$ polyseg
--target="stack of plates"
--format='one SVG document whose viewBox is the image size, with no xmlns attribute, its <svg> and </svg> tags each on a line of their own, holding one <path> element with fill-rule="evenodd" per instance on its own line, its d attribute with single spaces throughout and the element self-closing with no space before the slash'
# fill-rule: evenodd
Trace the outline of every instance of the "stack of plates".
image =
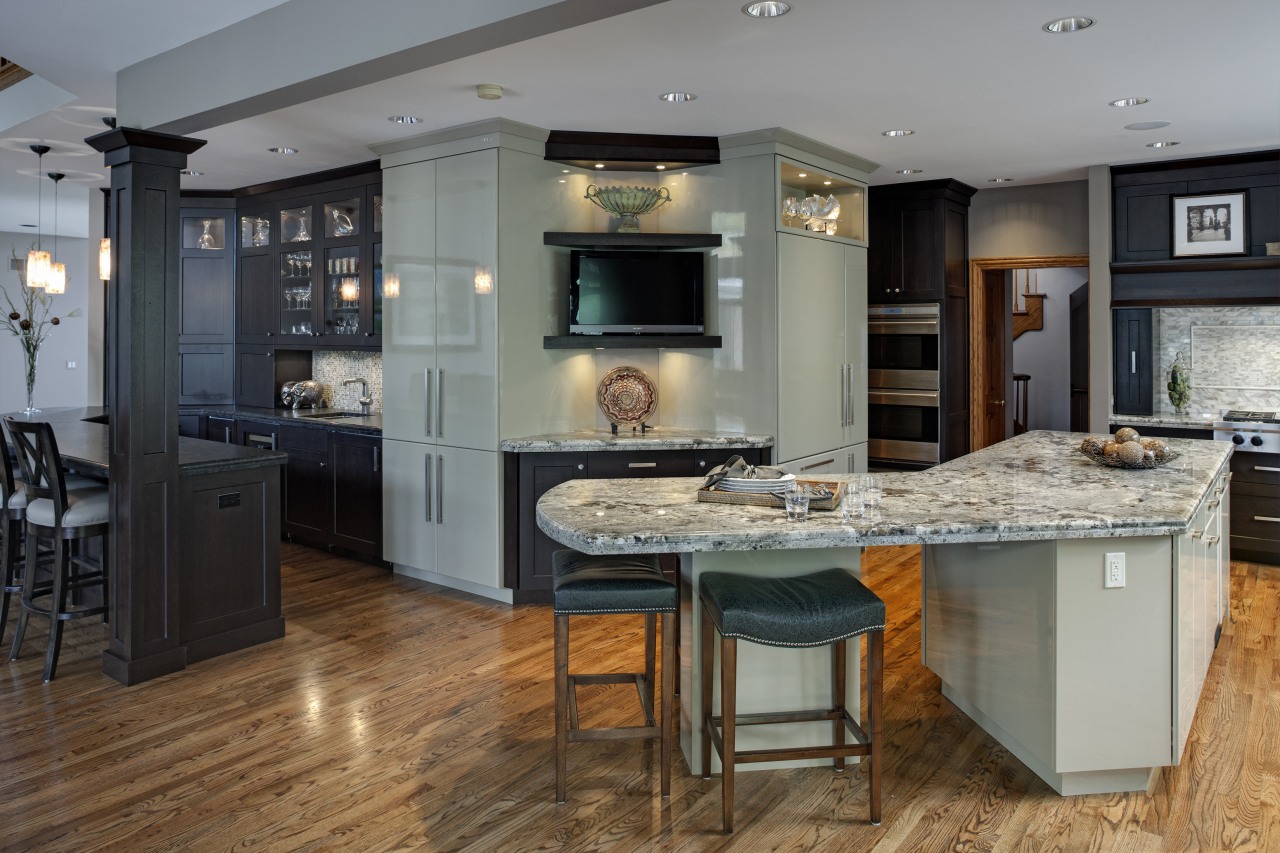
<svg viewBox="0 0 1280 853">
<path fill-rule="evenodd" d="M 795 479 L 794 474 L 787 474 L 780 478 L 774 479 L 752 479 L 726 478 L 722 479 L 714 485 L 714 489 L 730 492 L 746 494 L 757 494 L 776 493 L 786 490 Z"/>
</svg>

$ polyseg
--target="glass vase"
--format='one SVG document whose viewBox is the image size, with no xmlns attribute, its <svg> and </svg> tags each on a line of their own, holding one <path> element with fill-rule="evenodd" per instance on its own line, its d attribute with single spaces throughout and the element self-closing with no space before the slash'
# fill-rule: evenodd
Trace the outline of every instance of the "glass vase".
<svg viewBox="0 0 1280 853">
<path fill-rule="evenodd" d="M 34 389 L 36 380 L 38 351 L 28 351 L 26 354 L 26 378 L 27 406 L 23 413 L 29 415 L 41 412 L 34 404 Z"/>
</svg>

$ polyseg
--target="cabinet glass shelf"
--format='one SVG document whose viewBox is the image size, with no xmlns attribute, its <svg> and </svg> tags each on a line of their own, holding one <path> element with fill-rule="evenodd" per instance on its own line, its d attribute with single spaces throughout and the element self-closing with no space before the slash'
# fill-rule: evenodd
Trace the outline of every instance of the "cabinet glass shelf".
<svg viewBox="0 0 1280 853">
<path fill-rule="evenodd" d="M 866 209 L 867 193 L 864 185 L 836 175 L 825 170 L 779 158 L 778 222 L 778 230 L 800 232 L 815 236 L 830 236 L 859 241 L 866 241 Z M 797 205 L 813 195 L 825 201 L 833 196 L 839 205 L 839 212 L 832 218 L 820 222 L 816 219 L 788 213 L 788 199 L 794 199 Z"/>
</svg>

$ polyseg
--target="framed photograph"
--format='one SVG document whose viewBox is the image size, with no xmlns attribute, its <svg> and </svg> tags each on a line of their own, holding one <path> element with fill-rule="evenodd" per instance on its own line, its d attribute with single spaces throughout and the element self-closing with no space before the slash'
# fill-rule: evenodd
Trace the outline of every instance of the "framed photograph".
<svg viewBox="0 0 1280 853">
<path fill-rule="evenodd" d="M 1245 192 L 1223 194 L 1173 197 L 1173 257 L 1232 255 L 1246 253 Z"/>
</svg>

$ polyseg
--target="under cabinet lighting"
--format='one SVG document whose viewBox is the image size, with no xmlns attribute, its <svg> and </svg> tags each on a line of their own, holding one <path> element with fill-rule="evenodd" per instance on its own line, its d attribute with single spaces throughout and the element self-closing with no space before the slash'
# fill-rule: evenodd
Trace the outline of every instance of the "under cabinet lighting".
<svg viewBox="0 0 1280 853">
<path fill-rule="evenodd" d="M 655 168 L 660 171 L 666 169 L 665 165 L 658 164 Z"/>
</svg>

